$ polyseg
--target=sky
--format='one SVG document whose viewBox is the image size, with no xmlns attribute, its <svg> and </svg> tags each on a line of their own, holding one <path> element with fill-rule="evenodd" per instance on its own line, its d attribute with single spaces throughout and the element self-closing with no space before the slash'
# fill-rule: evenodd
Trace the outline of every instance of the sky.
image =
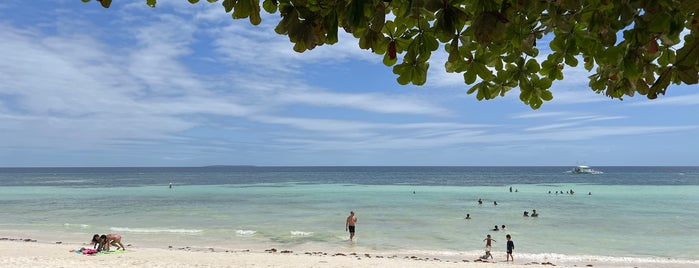
<svg viewBox="0 0 699 268">
<path fill-rule="evenodd" d="M 226 165 L 291 166 L 571 166 L 583 164 L 594 166 L 699 166 L 699 96 L 698 85 L 670 85 L 666 95 L 652 101 L 641 95 L 614 101 L 588 88 L 588 72 L 581 68 L 566 67 L 563 80 L 552 84 L 553 99 L 535 111 L 520 101 L 518 88 L 503 97 L 483 102 L 466 93 L 470 86 L 465 84 L 461 75 L 444 72 L 445 54 L 441 48 L 433 55 L 425 86 L 400 86 L 391 68 L 383 65 L 381 56 L 359 48 L 357 39 L 342 33 L 339 42 L 302 53 L 294 52 L 288 37 L 273 32 L 280 15 L 263 14 L 261 24 L 253 27 L 248 20 L 233 20 L 220 4 L 202 1 L 194 6 L 183 0 L 161 0 L 153 10 L 142 1 L 114 0 L 109 10 L 101 7 L 98 2 L 83 3 L 79 0 L 5 0 L 0 3 L 0 167 L 189 166 Z M 550 50 L 544 41 L 538 44 L 543 56 Z"/>
</svg>

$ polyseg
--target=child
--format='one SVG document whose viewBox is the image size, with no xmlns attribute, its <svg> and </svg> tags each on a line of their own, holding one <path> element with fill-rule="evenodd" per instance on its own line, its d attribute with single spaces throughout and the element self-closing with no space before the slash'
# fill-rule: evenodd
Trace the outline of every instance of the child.
<svg viewBox="0 0 699 268">
<path fill-rule="evenodd" d="M 93 249 L 97 250 L 98 252 L 104 250 L 107 242 L 107 236 L 105 235 L 100 236 L 99 234 L 94 234 L 91 242 L 94 246 L 93 245 Z"/>
<path fill-rule="evenodd" d="M 511 258 L 514 263 L 514 258 L 512 254 L 514 248 L 514 244 L 512 240 L 511 239 L 511 235 L 509 234 L 506 235 L 507 243 L 507 261 L 511 260 L 509 259 Z"/>
<path fill-rule="evenodd" d="M 491 246 L 492 242 L 496 242 L 497 241 L 493 239 L 492 240 L 491 235 L 488 234 L 485 240 L 484 238 L 484 241 L 486 241 L 486 245 L 485 254 L 483 258 L 486 259 L 487 259 L 489 256 L 492 260 L 493 258 L 491 254 Z"/>
</svg>

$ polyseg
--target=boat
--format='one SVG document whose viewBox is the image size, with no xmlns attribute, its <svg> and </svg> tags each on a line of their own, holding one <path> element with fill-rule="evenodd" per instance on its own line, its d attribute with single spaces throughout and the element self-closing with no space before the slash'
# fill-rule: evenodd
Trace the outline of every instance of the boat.
<svg viewBox="0 0 699 268">
<path fill-rule="evenodd" d="M 570 172 L 574 174 L 603 174 L 603 172 L 601 171 L 595 170 L 590 167 L 591 166 L 580 165 L 575 167 L 570 171 Z"/>
</svg>

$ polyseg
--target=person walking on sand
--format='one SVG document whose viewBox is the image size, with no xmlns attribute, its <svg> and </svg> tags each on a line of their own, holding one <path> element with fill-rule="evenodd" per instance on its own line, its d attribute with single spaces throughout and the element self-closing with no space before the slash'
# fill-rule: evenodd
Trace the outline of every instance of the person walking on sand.
<svg viewBox="0 0 699 268">
<path fill-rule="evenodd" d="M 352 211 L 350 211 L 350 215 L 347 217 L 346 222 L 346 231 L 349 231 L 350 235 L 350 241 L 353 241 L 353 238 L 355 234 L 355 226 L 357 221 L 357 217 L 356 217 L 354 212 Z"/>
<path fill-rule="evenodd" d="M 492 242 L 496 242 L 496 240 L 492 239 L 490 234 L 488 234 L 486 238 L 482 241 L 486 241 L 486 243 L 485 254 L 484 259 L 487 259 L 489 256 L 492 260 L 493 258 L 491 252 Z"/>
<path fill-rule="evenodd" d="M 514 263 L 514 258 L 512 254 L 514 247 L 514 243 L 511 239 L 511 235 L 509 234 L 506 235 L 507 243 L 507 260 L 505 261 L 509 261 L 510 259 L 511 258 Z"/>
</svg>

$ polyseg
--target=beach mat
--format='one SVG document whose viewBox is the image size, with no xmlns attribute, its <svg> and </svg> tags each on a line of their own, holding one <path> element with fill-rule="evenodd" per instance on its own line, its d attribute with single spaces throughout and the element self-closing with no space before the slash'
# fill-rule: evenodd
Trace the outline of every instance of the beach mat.
<svg viewBox="0 0 699 268">
<path fill-rule="evenodd" d="M 126 251 L 124 250 L 111 250 L 107 251 L 101 251 L 96 254 L 117 254 L 126 253 Z"/>
</svg>

